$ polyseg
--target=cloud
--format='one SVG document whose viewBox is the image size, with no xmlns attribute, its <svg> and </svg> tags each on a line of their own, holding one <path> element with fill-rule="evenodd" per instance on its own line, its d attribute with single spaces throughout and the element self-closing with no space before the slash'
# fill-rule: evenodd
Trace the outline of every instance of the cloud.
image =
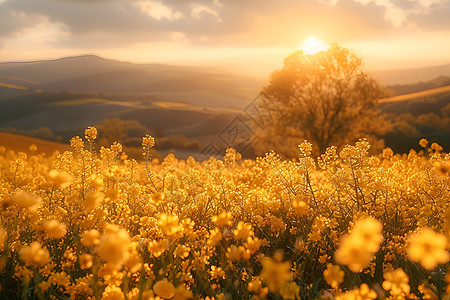
<svg viewBox="0 0 450 300">
<path fill-rule="evenodd" d="M 236 47 L 293 47 L 311 34 L 317 35 L 330 42 L 349 42 L 364 39 L 375 39 L 398 34 L 410 24 L 432 30 L 443 28 L 448 29 L 450 11 L 448 1 L 426 0 L 320 0 L 313 1 L 279 0 L 252 1 L 236 0 L 79 0 L 5 0 L 0 0 L 0 41 L 15 35 L 27 34 L 27 30 L 41 26 L 48 23 L 61 30 L 62 35 L 54 34 L 58 38 L 47 41 L 54 46 L 87 48 L 124 46 L 136 43 L 143 43 L 179 40 L 193 44 L 207 46 Z"/>
<path fill-rule="evenodd" d="M 408 13 L 408 19 L 414 24 L 416 28 L 420 28 L 425 30 L 448 31 L 450 30 L 450 2 L 445 0 L 438 2 L 433 2 L 428 6 L 424 8 L 420 9 L 412 10 Z"/>
<path fill-rule="evenodd" d="M 192 6 L 191 15 L 192 16 L 197 19 L 201 19 L 203 14 L 208 14 L 213 16 L 216 17 L 217 21 L 222 22 L 222 20 L 219 16 L 219 13 L 215 10 L 206 6 L 197 4 L 193 4 Z"/>
<path fill-rule="evenodd" d="M 141 11 L 147 14 L 151 17 L 159 21 L 164 18 L 171 21 L 176 20 L 177 20 L 183 17 L 183 14 L 172 9 L 163 4 L 163 3 L 155 1 L 138 1 L 137 4 Z"/>
</svg>

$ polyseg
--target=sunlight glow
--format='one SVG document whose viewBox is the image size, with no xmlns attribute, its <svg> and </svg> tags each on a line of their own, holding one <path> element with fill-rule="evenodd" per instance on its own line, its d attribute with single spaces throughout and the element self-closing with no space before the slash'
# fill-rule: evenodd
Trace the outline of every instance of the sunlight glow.
<svg viewBox="0 0 450 300">
<path fill-rule="evenodd" d="M 316 38 L 312 37 L 310 38 L 309 38 L 302 44 L 301 49 L 305 54 L 310 55 L 316 54 L 318 52 L 323 51 L 329 48 L 329 46 L 325 44 L 320 40 Z"/>
</svg>

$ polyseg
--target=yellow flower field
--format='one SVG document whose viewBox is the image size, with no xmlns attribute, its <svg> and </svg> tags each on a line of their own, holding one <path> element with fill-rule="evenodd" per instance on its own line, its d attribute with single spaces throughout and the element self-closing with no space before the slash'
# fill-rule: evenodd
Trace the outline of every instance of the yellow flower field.
<svg viewBox="0 0 450 300">
<path fill-rule="evenodd" d="M 0 241 L 1 299 L 331 299 L 450 299 L 450 154 L 444 153 L 438 144 L 420 140 L 423 151 L 400 155 L 387 148 L 380 155 L 368 155 L 370 145 L 364 139 L 339 151 L 332 146 L 320 157 L 311 157 L 311 143 L 301 142 L 297 160 L 282 160 L 275 152 L 254 160 L 242 160 L 236 150 L 228 149 L 223 160 L 196 161 L 192 157 L 182 161 L 169 154 L 161 163 L 152 159 L 153 137 L 147 135 L 142 142 L 144 158 L 141 162 L 128 159 L 119 143 L 95 151 L 97 130 L 91 127 L 86 130 L 84 139 L 76 137 L 71 140 L 73 150 L 47 157 L 32 146 L 33 154 L 15 153 L 0 146 L 0 194 L 1 208 Z"/>
</svg>

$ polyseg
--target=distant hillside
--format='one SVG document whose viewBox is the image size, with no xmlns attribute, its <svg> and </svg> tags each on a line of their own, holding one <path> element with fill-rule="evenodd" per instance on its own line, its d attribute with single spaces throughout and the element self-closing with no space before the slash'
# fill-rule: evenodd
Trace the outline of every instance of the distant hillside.
<svg viewBox="0 0 450 300">
<path fill-rule="evenodd" d="M 385 86 L 390 85 L 396 85 L 413 84 L 425 81 L 429 81 L 438 77 L 443 76 L 450 76 L 450 64 L 445 65 L 431 67 L 421 68 L 402 69 L 390 70 L 386 70 L 376 71 L 370 72 L 370 75 L 377 80 L 380 84 Z"/>
<path fill-rule="evenodd" d="M 418 143 L 420 139 L 425 137 L 431 142 L 436 142 L 443 146 L 445 151 L 450 150 L 450 85 L 440 87 L 404 94 L 394 96 L 380 100 L 379 107 L 386 114 L 387 118 L 391 123 L 391 131 L 382 137 L 385 141 L 386 145 L 392 148 L 397 152 L 406 153 L 412 148 L 420 150 Z M 415 88 L 420 87 L 429 86 L 430 82 L 418 84 Z M 415 86 L 409 86 L 410 89 Z"/>
<path fill-rule="evenodd" d="M 148 133 L 158 136 L 158 149 L 179 149 L 189 151 L 186 155 L 191 155 L 193 150 L 198 151 L 218 134 L 236 117 L 236 113 L 223 109 L 206 109 L 179 102 L 165 101 L 170 99 L 163 98 L 133 97 L 127 100 L 122 98 L 94 97 L 88 94 L 81 94 L 65 92 L 42 92 L 15 97 L 0 101 L 0 131 L 48 139 L 68 142 L 71 137 L 83 134 L 85 128 L 93 125 L 99 127 L 100 131 L 99 135 L 105 146 L 109 146 L 113 141 L 121 141 L 124 145 L 140 149 L 141 137 Z"/>
<path fill-rule="evenodd" d="M 401 84 L 394 85 L 390 85 L 386 86 L 387 89 L 393 92 L 393 95 L 400 95 L 418 92 L 420 91 L 429 90 L 450 85 L 450 76 L 440 76 L 428 81 L 423 81 L 411 84 L 407 84 L 399 85 Z"/>
<path fill-rule="evenodd" d="M 195 105 L 210 107 L 237 108 L 243 108 L 257 93 L 261 86 L 261 81 L 241 76 L 223 74 L 222 70 L 211 68 L 202 68 L 175 66 L 156 64 L 136 64 L 105 59 L 91 55 L 52 60 L 16 63 L 0 63 L 0 100 L 14 96 L 32 93 L 37 90 L 48 92 L 68 91 L 78 93 L 85 93 L 111 95 L 160 95 L 176 98 L 187 101 Z M 14 86 L 23 88 L 18 90 Z"/>
<path fill-rule="evenodd" d="M 14 134 L 8 133 L 0 132 L 0 145 L 8 149 L 17 152 L 33 153 L 29 148 L 32 144 L 36 145 L 37 149 L 36 153 L 45 153 L 46 155 L 50 155 L 54 153 L 54 151 L 64 152 L 65 151 L 71 150 L 70 145 L 39 139 L 31 137 Z"/>
<path fill-rule="evenodd" d="M 389 113 L 402 114 L 407 113 L 416 116 L 429 113 L 439 114 L 442 109 L 450 104 L 450 85 L 448 86 L 413 93 L 401 95 L 383 99 L 380 99 L 379 106 L 382 111 Z"/>
</svg>

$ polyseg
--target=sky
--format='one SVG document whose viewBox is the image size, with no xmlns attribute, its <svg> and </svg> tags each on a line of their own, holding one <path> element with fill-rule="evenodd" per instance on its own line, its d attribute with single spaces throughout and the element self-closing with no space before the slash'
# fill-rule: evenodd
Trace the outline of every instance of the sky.
<svg viewBox="0 0 450 300">
<path fill-rule="evenodd" d="M 300 47 L 307 38 L 314 37 L 327 44 L 336 43 L 351 50 L 362 59 L 369 70 L 423 67 L 450 63 L 450 0 L 158 0 L 0 0 L 0 61 L 23 61 L 58 58 L 86 54 L 95 54 L 106 58 L 139 63 L 161 63 L 181 65 L 222 66 L 241 72 L 264 76 L 275 69 L 280 69 L 284 58 Z"/>
</svg>

